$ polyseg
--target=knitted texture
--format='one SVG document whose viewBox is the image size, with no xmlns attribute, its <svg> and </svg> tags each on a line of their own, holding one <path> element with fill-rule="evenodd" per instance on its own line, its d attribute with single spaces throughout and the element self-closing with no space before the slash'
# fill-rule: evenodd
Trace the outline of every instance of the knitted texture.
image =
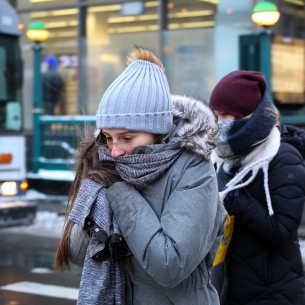
<svg viewBox="0 0 305 305">
<path fill-rule="evenodd" d="M 125 305 L 125 276 L 123 263 L 121 260 L 117 260 L 110 258 L 100 261 L 92 258 L 96 253 L 101 251 L 105 248 L 105 244 L 91 237 L 89 246 L 86 255 L 82 273 L 78 298 L 77 305 Z M 114 217 L 108 200 L 105 194 L 106 188 L 99 184 L 89 179 L 84 179 L 82 183 L 68 220 L 73 222 L 83 227 L 88 216 L 109 236 L 116 233 L 119 234 L 121 233 Z"/>
<path fill-rule="evenodd" d="M 173 124 L 172 106 L 169 87 L 166 77 L 161 68 L 155 64 L 145 60 L 136 60 L 129 65 L 109 87 L 104 94 L 101 100 L 97 113 L 96 120 L 97 128 L 114 128 L 123 129 L 146 132 L 157 134 L 166 134 L 170 132 Z"/>
<path fill-rule="evenodd" d="M 98 151 L 99 153 L 99 161 L 111 161 L 115 163 L 116 169 L 120 175 L 122 179 L 129 183 L 133 185 L 141 185 L 146 183 L 150 183 L 154 181 L 158 178 L 174 163 L 181 153 L 181 149 L 166 150 L 161 152 L 127 155 L 115 158 L 111 157 L 111 152 L 108 148 L 104 147 L 99 147 Z"/>
<path fill-rule="evenodd" d="M 210 107 L 214 110 L 235 116 L 237 118 L 243 118 L 253 113 L 260 102 L 266 90 L 266 84 L 265 77 L 260 72 L 254 71 L 242 71 L 234 71 L 225 76 L 218 82 L 211 94 L 210 101 Z"/>
</svg>

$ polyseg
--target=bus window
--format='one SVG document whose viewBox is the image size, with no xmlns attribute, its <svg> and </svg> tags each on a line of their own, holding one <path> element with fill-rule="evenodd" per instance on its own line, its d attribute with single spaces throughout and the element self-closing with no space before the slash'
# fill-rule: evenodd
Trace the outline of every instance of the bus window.
<svg viewBox="0 0 305 305">
<path fill-rule="evenodd" d="M 8 102 L 6 105 L 6 119 L 5 128 L 8 130 L 21 130 L 22 126 L 22 114 L 21 107 L 20 103 L 16 102 Z"/>
<path fill-rule="evenodd" d="M 22 115 L 21 100 L 20 98 L 21 94 L 20 90 L 21 84 L 21 77 L 22 69 L 20 60 L 20 56 L 17 37 L 10 37 L 5 35 L 1 35 L 0 40 L 0 132 L 5 131 L 17 131 L 22 129 Z"/>
</svg>

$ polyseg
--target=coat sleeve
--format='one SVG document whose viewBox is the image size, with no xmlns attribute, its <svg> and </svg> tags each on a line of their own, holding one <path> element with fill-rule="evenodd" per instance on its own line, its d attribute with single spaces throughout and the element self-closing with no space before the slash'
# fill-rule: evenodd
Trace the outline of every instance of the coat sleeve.
<svg viewBox="0 0 305 305">
<path fill-rule="evenodd" d="M 215 238 L 215 223 L 218 201 L 218 193 L 215 172 L 212 165 L 206 162 L 198 161 L 197 165 L 187 168 L 177 185 L 170 195 L 160 218 L 156 214 L 144 197 L 132 186 L 125 182 L 118 182 L 108 189 L 107 195 L 120 228 L 127 243 L 135 258 L 152 278 L 162 286 L 167 287 L 174 287 L 190 275 L 208 253 L 212 245 L 210 240 Z"/>
<path fill-rule="evenodd" d="M 225 205 L 230 215 L 235 215 L 240 223 L 245 227 L 250 230 L 261 239 L 271 244 L 276 244 L 280 242 L 285 242 L 293 237 L 297 236 L 297 232 L 301 222 L 305 197 L 305 167 L 302 159 L 300 155 L 293 151 L 288 151 L 276 157 L 269 171 L 269 187 L 271 195 L 271 199 L 274 215 L 270 216 L 267 208 L 266 203 L 262 204 L 255 199 L 255 194 L 250 193 L 251 189 L 247 187 L 238 194 L 231 196 L 232 201 Z"/>
</svg>

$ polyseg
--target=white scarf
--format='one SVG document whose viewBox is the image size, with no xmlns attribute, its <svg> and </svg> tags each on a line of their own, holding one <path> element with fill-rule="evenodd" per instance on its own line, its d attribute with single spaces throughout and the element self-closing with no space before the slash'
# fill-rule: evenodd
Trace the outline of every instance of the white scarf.
<svg viewBox="0 0 305 305">
<path fill-rule="evenodd" d="M 239 189 L 249 184 L 253 181 L 257 174 L 260 169 L 262 169 L 264 174 L 264 186 L 269 214 L 270 216 L 274 214 L 272 206 L 271 199 L 268 182 L 268 172 L 269 164 L 275 156 L 279 150 L 281 137 L 280 138 L 280 133 L 277 127 L 274 127 L 268 137 L 268 139 L 251 152 L 247 157 L 242 160 L 242 164 L 240 170 L 226 185 L 226 189 L 219 193 L 220 200 L 222 203 L 228 193 L 234 190 Z M 241 182 L 244 177 L 251 172 L 252 172 L 251 176 L 244 182 Z M 219 158 L 215 158 L 218 168 L 221 163 L 223 163 Z"/>
</svg>

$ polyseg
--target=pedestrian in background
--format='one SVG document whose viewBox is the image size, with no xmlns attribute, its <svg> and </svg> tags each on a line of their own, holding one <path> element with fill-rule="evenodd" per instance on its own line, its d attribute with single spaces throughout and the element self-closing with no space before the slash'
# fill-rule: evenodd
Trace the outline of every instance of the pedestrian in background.
<svg viewBox="0 0 305 305">
<path fill-rule="evenodd" d="M 43 98 L 45 111 L 45 114 L 54 115 L 55 109 L 59 102 L 62 96 L 64 88 L 64 82 L 60 74 L 57 69 L 58 67 L 58 62 L 56 57 L 52 55 L 47 55 L 44 60 L 46 64 L 47 70 L 42 76 L 43 90 L 42 89 L 43 94 Z"/>
<path fill-rule="evenodd" d="M 302 155 L 305 151 L 305 142 L 286 133 L 282 137 L 277 125 L 277 110 L 266 92 L 266 81 L 261 73 L 254 71 L 234 71 L 222 78 L 211 93 L 210 104 L 218 118 L 220 134 L 216 148 L 217 174 L 220 192 L 220 198 L 231 218 L 229 222 L 231 226 L 231 240 L 226 240 L 227 252 L 223 262 L 219 261 L 212 271 L 213 280 L 221 298 L 221 304 L 232 305 L 298 305 L 305 304 L 305 288 L 303 266 L 298 237 L 298 231 L 301 221 L 305 196 L 305 167 Z"/>
<path fill-rule="evenodd" d="M 149 50 L 136 47 L 128 58 L 128 66 L 110 86 L 103 95 L 97 114 L 97 127 L 99 131 L 96 141 L 100 165 L 106 162 L 113 165 L 120 181 L 99 188 L 100 199 L 96 199 L 96 192 L 89 175 L 83 175 L 76 190 L 77 194 L 67 222 L 85 229 L 87 220 L 95 222 L 105 210 L 100 208 L 100 202 L 105 206 L 108 202 L 121 234 L 131 252 L 130 265 L 126 270 L 126 304 L 141 305 L 179 305 L 218 305 L 219 301 L 217 292 L 211 283 L 211 268 L 223 229 L 225 214 L 223 206 L 219 204 L 216 174 L 210 156 L 216 144 L 218 129 L 215 116 L 211 110 L 203 101 L 183 96 L 171 96 L 162 62 Z M 104 277 L 100 271 L 103 260 L 94 256 L 96 249 L 107 247 L 109 239 L 107 230 L 99 226 L 98 231 L 103 233 L 97 246 L 95 238 L 91 238 L 85 258 L 79 294 L 78 304 L 107 304 L 102 300 L 106 295 L 100 293 Z M 66 247 L 74 243 L 72 230 L 65 230 L 57 256 L 57 266 L 64 266 L 73 249 Z M 115 290 L 118 286 L 111 274 L 110 279 Z M 110 304 L 121 304 L 114 299 Z"/>
</svg>

